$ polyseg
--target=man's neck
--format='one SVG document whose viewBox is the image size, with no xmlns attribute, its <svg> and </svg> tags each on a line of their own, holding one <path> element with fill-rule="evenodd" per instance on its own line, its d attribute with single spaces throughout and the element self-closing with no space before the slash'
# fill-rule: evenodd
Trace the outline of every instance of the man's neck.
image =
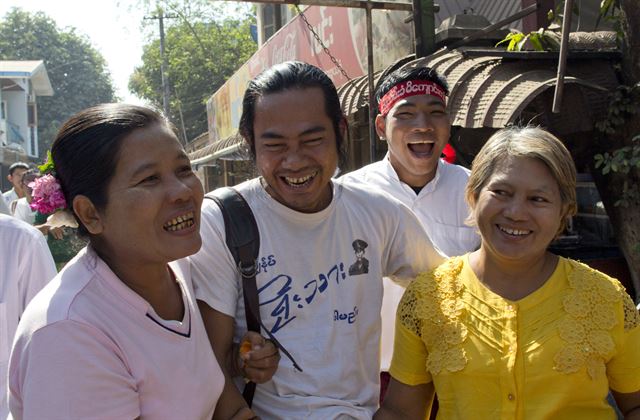
<svg viewBox="0 0 640 420">
<path fill-rule="evenodd" d="M 388 159 L 399 180 L 415 190 L 418 189 L 418 192 L 434 179 L 436 175 L 437 169 L 437 165 L 433 171 L 428 174 L 424 175 L 417 175 L 409 173 L 397 164 L 394 164 L 394 159 Z"/>
</svg>

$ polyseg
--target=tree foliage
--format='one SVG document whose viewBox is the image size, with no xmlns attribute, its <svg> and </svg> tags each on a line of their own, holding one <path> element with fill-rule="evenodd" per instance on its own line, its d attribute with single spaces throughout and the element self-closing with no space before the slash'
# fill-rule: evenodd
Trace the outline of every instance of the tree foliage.
<svg viewBox="0 0 640 420">
<path fill-rule="evenodd" d="M 73 28 L 60 29 L 52 19 L 42 12 L 32 14 L 15 7 L 6 14 L 0 22 L 0 60 L 43 60 L 54 91 L 54 97 L 38 97 L 38 121 L 40 156 L 44 156 L 44 151 L 49 148 L 61 124 L 73 114 L 95 104 L 115 101 L 113 85 L 104 58 L 90 43 L 86 37 L 76 33 Z"/>
<path fill-rule="evenodd" d="M 640 184 L 640 114 L 640 13 L 636 0 L 604 0 L 601 4 L 601 13 L 610 19 L 615 19 L 623 54 L 619 69 L 619 75 L 622 85 L 611 94 L 609 111 L 597 125 L 600 134 L 593 143 L 594 160 L 592 173 L 605 207 L 610 218 L 620 247 L 627 261 L 636 292 L 636 299 L 640 299 L 640 192 L 638 188 Z"/>
<path fill-rule="evenodd" d="M 168 66 L 167 72 L 170 88 L 170 118 L 180 129 L 184 123 L 187 141 L 191 140 L 207 130 L 206 109 L 206 100 L 256 51 L 256 45 L 250 34 L 250 26 L 253 22 L 253 17 L 247 13 L 230 12 L 219 5 L 191 0 L 179 6 L 171 3 L 164 3 L 165 9 L 162 13 L 174 17 L 164 20 L 165 30 L 165 52 Z M 137 95 L 162 108 L 161 62 L 159 40 L 159 35 L 156 29 L 154 38 L 145 46 L 142 59 L 143 64 L 135 70 L 129 81 L 129 89 Z M 151 13 L 157 17 L 161 11 L 156 10 Z M 157 20 L 152 20 L 153 24 L 157 26 Z"/>
</svg>

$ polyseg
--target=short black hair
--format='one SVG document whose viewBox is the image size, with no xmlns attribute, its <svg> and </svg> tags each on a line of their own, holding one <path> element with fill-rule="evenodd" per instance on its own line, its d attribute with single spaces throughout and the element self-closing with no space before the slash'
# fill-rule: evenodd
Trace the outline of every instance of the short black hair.
<svg viewBox="0 0 640 420">
<path fill-rule="evenodd" d="M 16 162 L 12 164 L 11 164 L 9 168 L 9 175 L 11 175 L 12 176 L 17 169 L 22 169 L 29 170 L 29 168 L 30 168 L 28 164 L 24 162 Z"/>
<path fill-rule="evenodd" d="M 389 74 L 380 84 L 375 93 L 376 109 L 378 109 L 380 101 L 385 94 L 398 84 L 407 81 L 422 80 L 434 82 L 444 89 L 446 95 L 449 93 L 448 86 L 446 80 L 433 69 L 429 67 L 416 67 L 412 68 L 401 68 Z"/>
<path fill-rule="evenodd" d="M 255 159 L 255 137 L 254 132 L 255 106 L 258 99 L 269 94 L 277 93 L 288 90 L 312 88 L 320 88 L 323 92 L 325 100 L 325 112 L 332 122 L 336 138 L 336 145 L 339 156 L 343 161 L 344 155 L 342 146 L 344 141 L 340 126 L 342 122 L 346 120 L 341 108 L 339 98 L 335 86 L 329 77 L 319 68 L 307 63 L 296 61 L 288 61 L 274 66 L 264 71 L 251 81 L 249 83 L 243 98 L 243 109 L 239 124 L 239 132 L 248 144 L 253 158 Z"/>
<path fill-rule="evenodd" d="M 74 115 L 64 123 L 53 142 L 51 153 L 55 168 L 56 176 L 60 182 L 68 206 L 71 211 L 73 200 L 77 195 L 87 196 L 97 209 L 104 209 L 107 203 L 107 190 L 114 173 L 120 155 L 122 140 L 134 130 L 157 124 L 165 124 L 172 127 L 160 112 L 146 107 L 126 104 L 111 103 L 98 105 L 84 110 Z M 88 233 L 79 219 L 79 232 L 84 234 Z"/>
</svg>

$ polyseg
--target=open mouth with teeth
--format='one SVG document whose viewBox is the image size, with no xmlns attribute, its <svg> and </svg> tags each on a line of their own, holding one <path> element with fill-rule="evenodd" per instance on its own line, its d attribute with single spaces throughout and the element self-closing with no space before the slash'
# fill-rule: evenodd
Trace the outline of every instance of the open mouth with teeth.
<svg viewBox="0 0 640 420">
<path fill-rule="evenodd" d="M 289 186 L 295 188 L 303 188 L 309 185 L 313 180 L 318 173 L 317 170 L 309 174 L 301 177 L 292 177 L 284 176 L 280 178 Z"/>
<path fill-rule="evenodd" d="M 499 225 L 496 225 L 500 231 L 508 235 L 515 237 L 523 237 L 533 232 L 530 230 L 524 230 L 507 228 Z"/>
<path fill-rule="evenodd" d="M 185 214 L 172 219 L 163 225 L 164 230 L 172 232 L 179 231 L 190 227 L 194 225 L 195 221 L 193 212 L 189 212 Z"/>
<path fill-rule="evenodd" d="M 411 152 L 415 155 L 421 157 L 428 157 L 432 155 L 434 147 L 434 142 L 430 141 L 416 141 L 408 143 L 408 147 Z"/>
</svg>

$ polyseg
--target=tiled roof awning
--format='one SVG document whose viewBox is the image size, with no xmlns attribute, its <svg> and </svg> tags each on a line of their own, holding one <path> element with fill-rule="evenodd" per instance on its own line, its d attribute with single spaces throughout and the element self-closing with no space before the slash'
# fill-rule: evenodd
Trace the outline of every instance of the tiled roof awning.
<svg viewBox="0 0 640 420">
<path fill-rule="evenodd" d="M 471 54 L 464 50 L 456 50 L 444 54 L 430 56 L 407 63 L 405 67 L 430 66 L 447 79 L 450 91 L 447 105 L 451 117 L 452 125 L 467 128 L 501 128 L 515 121 L 522 111 L 540 94 L 555 87 L 557 68 L 557 53 L 541 54 L 528 56 L 526 52 L 513 54 L 508 57 L 491 55 Z M 606 109 L 608 99 L 606 93 L 615 89 L 618 84 L 613 67 L 608 59 L 579 59 L 579 55 L 574 55 L 575 59 L 569 62 L 564 80 L 566 84 L 580 86 L 584 96 L 589 105 L 590 115 L 598 116 Z M 368 105 L 368 95 L 365 76 L 351 81 L 340 88 L 339 92 L 344 112 L 349 115 Z M 377 83 L 381 73 L 375 77 Z"/>
<path fill-rule="evenodd" d="M 233 160 L 250 160 L 250 152 L 243 138 L 237 132 L 236 134 L 208 145 L 194 152 L 189 154 L 192 165 L 201 165 L 209 163 L 216 159 Z"/>
</svg>

